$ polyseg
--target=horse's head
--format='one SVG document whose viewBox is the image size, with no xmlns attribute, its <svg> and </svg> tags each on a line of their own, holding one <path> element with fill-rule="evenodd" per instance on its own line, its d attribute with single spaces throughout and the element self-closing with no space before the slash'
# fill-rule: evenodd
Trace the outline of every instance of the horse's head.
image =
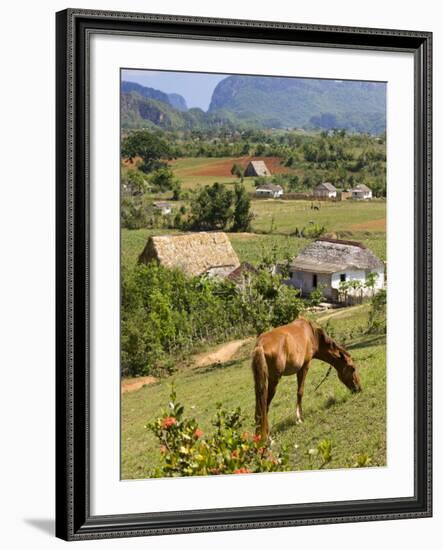
<svg viewBox="0 0 443 550">
<path fill-rule="evenodd" d="M 339 356 L 337 361 L 335 365 L 339 379 L 353 392 L 358 392 L 362 390 L 360 379 L 356 368 L 350 355 L 346 350 L 343 349 L 339 351 Z"/>
<path fill-rule="evenodd" d="M 321 327 L 317 327 L 316 332 L 317 333 L 318 347 L 316 357 L 332 365 L 336 369 L 338 376 L 342 383 L 346 385 L 352 392 L 358 392 L 362 390 L 360 379 L 355 365 L 350 354 L 341 346 L 326 334 L 326 333 Z"/>
</svg>

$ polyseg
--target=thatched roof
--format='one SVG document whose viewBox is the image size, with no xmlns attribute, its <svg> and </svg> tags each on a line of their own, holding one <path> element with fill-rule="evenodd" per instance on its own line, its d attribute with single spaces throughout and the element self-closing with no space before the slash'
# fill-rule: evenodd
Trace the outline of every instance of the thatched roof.
<svg viewBox="0 0 443 550">
<path fill-rule="evenodd" d="M 360 243 L 355 241 L 344 241 L 336 239 L 319 239 L 305 248 L 292 262 L 290 268 L 295 271 L 303 271 L 321 273 L 333 273 L 352 268 L 366 270 L 384 269 L 384 264 L 375 254 Z"/>
<path fill-rule="evenodd" d="M 328 182 L 321 182 L 323 183 L 319 183 L 315 188 L 315 190 L 319 190 L 336 191 L 336 189 L 334 185 L 332 183 Z"/>
<path fill-rule="evenodd" d="M 249 162 L 247 166 L 245 171 L 249 173 L 253 172 L 253 175 L 260 176 L 267 176 L 271 174 L 270 170 L 268 168 L 263 160 L 254 160 Z"/>
<path fill-rule="evenodd" d="M 193 276 L 197 276 L 207 272 L 211 269 L 220 268 L 229 273 L 241 264 L 226 234 L 222 232 L 200 232 L 176 235 L 153 236 L 149 238 L 145 248 L 139 258 L 139 262 L 144 263 L 155 261 L 166 267 L 173 268 L 179 268 L 187 274 Z"/>
</svg>

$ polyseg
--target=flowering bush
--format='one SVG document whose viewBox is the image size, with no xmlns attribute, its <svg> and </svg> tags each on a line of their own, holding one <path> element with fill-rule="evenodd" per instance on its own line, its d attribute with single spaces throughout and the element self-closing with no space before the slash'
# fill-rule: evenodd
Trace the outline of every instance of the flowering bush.
<svg viewBox="0 0 443 550">
<path fill-rule="evenodd" d="M 271 445 L 261 440 L 260 435 L 255 435 L 243 430 L 243 418 L 239 408 L 229 413 L 219 405 L 213 423 L 214 429 L 212 434 L 205 434 L 199 427 L 195 418 L 184 418 L 184 407 L 176 401 L 176 394 L 173 389 L 170 398 L 169 409 L 163 416 L 145 426 L 154 433 L 160 444 L 160 451 L 162 455 L 162 465 L 153 472 L 154 477 L 190 476 L 195 475 L 241 474 L 287 470 L 288 455 L 285 449 L 279 452 L 271 450 Z"/>
</svg>

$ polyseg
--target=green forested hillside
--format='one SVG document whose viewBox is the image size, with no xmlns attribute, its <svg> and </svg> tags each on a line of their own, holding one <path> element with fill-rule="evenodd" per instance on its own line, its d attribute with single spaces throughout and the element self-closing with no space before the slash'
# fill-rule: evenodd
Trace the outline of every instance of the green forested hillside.
<svg viewBox="0 0 443 550">
<path fill-rule="evenodd" d="M 305 127 L 330 129 L 339 128 L 374 133 L 379 133 L 385 131 L 386 89 L 384 83 L 354 82 L 334 80 L 241 76 L 230 76 L 220 82 L 215 88 L 210 105 L 209 112 L 230 116 L 234 114 L 241 120 L 255 121 L 260 125 L 267 127 Z"/>
</svg>

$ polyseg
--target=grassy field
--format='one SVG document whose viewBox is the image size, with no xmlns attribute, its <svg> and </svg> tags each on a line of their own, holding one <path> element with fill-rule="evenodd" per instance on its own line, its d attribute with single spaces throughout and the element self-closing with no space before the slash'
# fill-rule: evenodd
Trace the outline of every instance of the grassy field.
<svg viewBox="0 0 443 550">
<path fill-rule="evenodd" d="M 252 224 L 252 232 L 269 232 L 272 227 L 273 234 L 289 235 L 297 229 L 309 226 L 312 222 L 325 227 L 327 232 L 333 234 L 339 238 L 361 241 L 383 260 L 386 260 L 386 202 L 376 200 L 364 202 L 353 201 L 333 202 L 321 201 L 319 210 L 311 210 L 311 201 L 297 200 L 270 200 L 252 200 L 252 209 L 254 216 Z"/>
<path fill-rule="evenodd" d="M 313 390 L 325 373 L 328 365 L 315 360 L 307 378 L 304 400 L 304 424 L 295 424 L 296 377 L 292 376 L 282 379 L 270 411 L 271 433 L 277 445 L 284 444 L 290 448 L 290 465 L 292 470 L 303 470 L 311 467 L 308 451 L 323 439 L 330 439 L 332 443 L 332 460 L 327 468 L 346 468 L 354 465 L 358 456 L 364 453 L 368 455 L 372 467 L 386 464 L 386 388 L 385 343 L 384 336 L 369 336 L 359 330 L 367 326 L 368 306 L 364 305 L 338 311 L 328 321 L 328 330 L 334 333 L 338 341 L 345 342 L 360 371 L 363 389 L 361 394 L 351 394 L 339 381 L 334 372 L 315 394 Z M 196 417 L 204 431 L 210 430 L 217 403 L 221 401 L 226 408 L 231 409 L 240 406 L 245 416 L 245 429 L 253 430 L 254 389 L 250 365 L 250 354 L 253 344 L 251 340 L 239 350 L 232 360 L 225 363 L 196 368 L 177 365 L 178 370 L 175 374 L 156 383 L 122 395 L 122 479 L 132 479 L 148 477 L 151 469 L 158 464 L 160 455 L 158 444 L 144 426 L 158 416 L 167 406 L 171 383 L 175 385 L 179 401 L 185 405 L 186 415 Z"/>
<path fill-rule="evenodd" d="M 386 203 L 382 201 L 360 202 L 350 201 L 321 203 L 320 211 L 312 210 L 310 201 L 258 200 L 252 202 L 254 217 L 251 233 L 230 233 L 229 237 L 241 261 L 256 263 L 274 250 L 277 260 L 284 260 L 288 255 L 294 256 L 310 242 L 306 239 L 291 236 L 295 229 L 309 226 L 311 221 L 325 226 L 327 231 L 341 238 L 361 241 L 383 260 L 386 260 L 386 230 L 385 225 Z M 149 229 L 129 230 L 123 229 L 122 234 L 122 265 L 134 263 L 144 247 L 149 236 L 155 234 L 177 233 L 175 231 L 160 229 Z M 273 234 L 266 234 L 273 224 Z"/>
</svg>

